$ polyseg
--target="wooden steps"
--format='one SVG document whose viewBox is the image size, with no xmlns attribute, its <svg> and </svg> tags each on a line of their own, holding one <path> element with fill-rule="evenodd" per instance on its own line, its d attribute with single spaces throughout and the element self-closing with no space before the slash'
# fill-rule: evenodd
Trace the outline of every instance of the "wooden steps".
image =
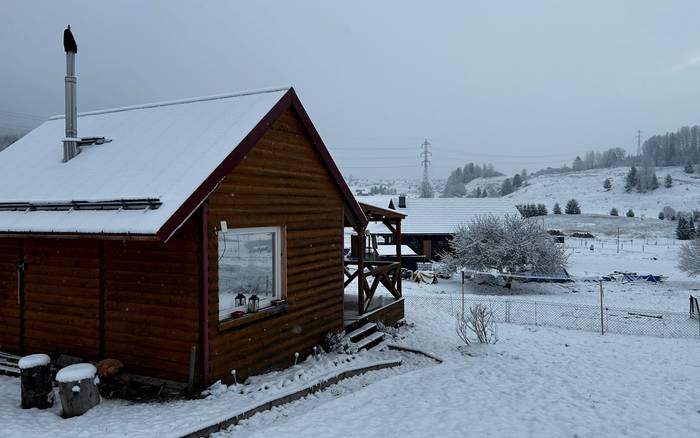
<svg viewBox="0 0 700 438">
<path fill-rule="evenodd" d="M 0 375 L 6 375 L 18 377 L 20 373 L 18 362 L 21 356 L 12 355 L 12 354 L 0 352 Z"/>
<path fill-rule="evenodd" d="M 366 322 L 365 324 L 347 333 L 346 336 L 350 341 L 351 346 L 358 351 L 363 349 L 368 350 L 380 344 L 384 339 L 384 333 L 378 330 L 377 324 L 372 322 Z"/>
</svg>

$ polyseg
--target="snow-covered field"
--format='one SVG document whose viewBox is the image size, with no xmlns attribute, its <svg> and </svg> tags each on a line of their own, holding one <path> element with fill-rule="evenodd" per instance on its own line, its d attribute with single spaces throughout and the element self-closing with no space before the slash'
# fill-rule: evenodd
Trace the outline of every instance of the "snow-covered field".
<svg viewBox="0 0 700 438">
<path fill-rule="evenodd" d="M 616 207 L 622 216 L 631 208 L 638 217 L 657 218 L 658 214 L 664 206 L 670 206 L 675 209 L 689 212 L 695 209 L 700 209 L 700 179 L 692 178 L 699 175 L 684 173 L 680 167 L 656 168 L 656 173 L 661 185 L 656 191 L 644 193 L 626 193 L 624 189 L 626 175 L 629 167 L 607 168 L 553 175 L 542 175 L 527 180 L 528 185 L 505 197 L 513 200 L 515 204 L 528 202 L 545 203 L 551 213 L 555 201 L 563 208 L 568 199 L 575 198 L 580 202 L 582 213 L 608 214 L 612 208 Z M 674 180 L 672 188 L 664 188 L 663 181 L 666 174 L 670 174 Z M 603 187 L 604 178 L 611 178 L 612 190 L 606 191 Z"/>
</svg>

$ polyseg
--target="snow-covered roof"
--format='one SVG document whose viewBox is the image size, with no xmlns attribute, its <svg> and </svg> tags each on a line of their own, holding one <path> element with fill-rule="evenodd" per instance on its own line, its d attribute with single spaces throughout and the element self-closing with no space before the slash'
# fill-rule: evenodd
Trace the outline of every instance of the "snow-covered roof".
<svg viewBox="0 0 700 438">
<path fill-rule="evenodd" d="M 66 163 L 62 162 L 62 143 L 65 129 L 63 116 L 52 118 L 0 153 L 0 203 L 19 202 L 42 203 L 80 201 L 100 201 L 149 198 L 158 200 L 162 203 L 158 209 L 97 211 L 82 210 L 62 211 L 0 211 L 0 232 L 106 233 L 111 234 L 156 234 L 166 222 L 251 132 L 291 88 L 284 87 L 82 113 L 78 115 L 78 132 L 81 137 L 106 137 L 111 143 L 83 147 L 81 153 Z"/>
<path fill-rule="evenodd" d="M 396 256 L 396 245 L 392 244 L 382 244 L 377 246 L 377 253 L 381 256 Z M 401 245 L 401 252 L 402 256 L 415 256 L 417 255 L 409 246 L 405 245 Z"/>
<path fill-rule="evenodd" d="M 501 215 L 518 213 L 512 201 L 500 198 L 406 198 L 406 208 L 399 208 L 398 197 L 393 197 L 393 203 L 399 213 L 406 214 L 406 218 L 401 221 L 401 234 L 452 234 L 458 225 L 466 224 L 472 220 L 475 216 L 487 214 Z M 368 227 L 372 233 L 385 234 L 389 231 L 384 224 L 370 222 Z M 367 201 L 377 205 L 380 200 L 369 197 Z M 380 201 L 387 201 L 384 205 L 388 206 L 388 199 L 383 197 Z M 365 198 L 361 198 L 364 202 Z"/>
</svg>

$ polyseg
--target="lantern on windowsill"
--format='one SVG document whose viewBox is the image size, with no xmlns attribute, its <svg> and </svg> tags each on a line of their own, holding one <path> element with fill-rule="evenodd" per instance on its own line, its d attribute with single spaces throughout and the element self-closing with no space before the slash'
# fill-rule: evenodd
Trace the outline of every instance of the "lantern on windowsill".
<svg viewBox="0 0 700 438">
<path fill-rule="evenodd" d="M 259 298 L 254 293 L 248 300 L 248 312 L 250 313 L 254 313 L 258 311 L 259 309 Z"/>
<path fill-rule="evenodd" d="M 238 307 L 245 307 L 246 305 L 246 297 L 242 293 L 238 293 L 235 297 L 235 306 Z"/>
</svg>

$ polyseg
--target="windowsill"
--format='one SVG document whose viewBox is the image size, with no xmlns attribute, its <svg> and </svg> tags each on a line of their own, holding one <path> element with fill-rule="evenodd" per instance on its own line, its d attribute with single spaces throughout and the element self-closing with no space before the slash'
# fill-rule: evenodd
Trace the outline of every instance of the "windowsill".
<svg viewBox="0 0 700 438">
<path fill-rule="evenodd" d="M 261 320 L 269 318 L 275 315 L 283 313 L 288 310 L 288 305 L 286 301 L 284 303 L 268 307 L 261 309 L 257 312 L 244 315 L 234 319 L 228 319 L 219 323 L 218 326 L 219 331 L 225 331 L 243 326 Z"/>
</svg>

